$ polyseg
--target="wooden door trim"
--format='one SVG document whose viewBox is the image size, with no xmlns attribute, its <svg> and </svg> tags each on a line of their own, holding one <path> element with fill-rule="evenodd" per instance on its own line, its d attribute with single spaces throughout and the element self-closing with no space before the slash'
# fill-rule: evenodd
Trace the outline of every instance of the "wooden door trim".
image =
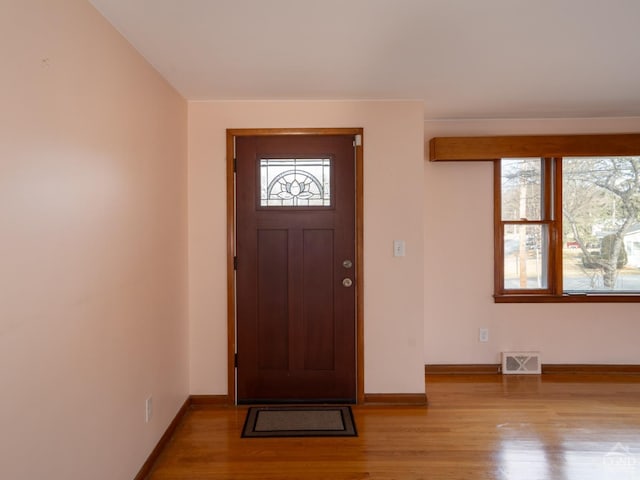
<svg viewBox="0 0 640 480">
<path fill-rule="evenodd" d="M 235 190 L 234 160 L 235 154 L 235 138 L 243 136 L 313 135 L 359 135 L 362 141 L 355 147 L 356 157 L 356 183 L 355 187 L 356 203 L 356 220 L 355 225 L 356 247 L 356 369 L 357 403 L 361 404 L 365 402 L 364 387 L 364 305 L 363 296 L 364 292 L 363 271 L 363 203 L 363 128 L 295 128 L 276 129 L 226 129 L 226 146 L 227 230 L 227 347 L 228 397 L 230 404 L 237 404 L 236 393 L 235 357 L 236 345 L 236 295 L 234 265 L 236 230 L 235 232 L 235 209 L 236 205 Z"/>
</svg>

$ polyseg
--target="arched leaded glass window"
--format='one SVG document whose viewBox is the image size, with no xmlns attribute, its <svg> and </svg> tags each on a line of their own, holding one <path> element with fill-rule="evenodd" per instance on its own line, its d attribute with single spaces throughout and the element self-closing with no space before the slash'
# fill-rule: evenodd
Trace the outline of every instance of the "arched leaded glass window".
<svg viewBox="0 0 640 480">
<path fill-rule="evenodd" d="M 331 206 L 331 162 L 330 158 L 320 159 L 276 158 L 260 159 L 260 182 L 261 194 L 260 206 L 265 207 L 323 207 Z"/>
</svg>

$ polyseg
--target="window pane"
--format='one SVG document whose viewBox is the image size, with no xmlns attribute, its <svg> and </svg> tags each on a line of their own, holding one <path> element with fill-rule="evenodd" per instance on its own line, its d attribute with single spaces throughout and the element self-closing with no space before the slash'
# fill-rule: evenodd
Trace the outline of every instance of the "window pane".
<svg viewBox="0 0 640 480">
<path fill-rule="evenodd" d="M 501 174 L 502 220 L 542 220 L 542 184 L 542 160 L 538 158 L 513 158 L 501 160 Z"/>
<path fill-rule="evenodd" d="M 539 289 L 548 288 L 547 271 L 548 259 L 547 227 L 543 225 L 505 225 L 504 244 L 504 289 Z"/>
<path fill-rule="evenodd" d="M 331 171 L 331 159 L 309 159 L 281 158 L 279 159 L 260 159 L 260 206 L 265 207 L 274 206 L 283 207 L 331 206 L 331 187 L 330 183 Z"/>
<path fill-rule="evenodd" d="M 563 287 L 565 291 L 591 292 L 596 291 L 614 293 L 640 290 L 640 157 L 579 157 L 563 159 Z"/>
</svg>

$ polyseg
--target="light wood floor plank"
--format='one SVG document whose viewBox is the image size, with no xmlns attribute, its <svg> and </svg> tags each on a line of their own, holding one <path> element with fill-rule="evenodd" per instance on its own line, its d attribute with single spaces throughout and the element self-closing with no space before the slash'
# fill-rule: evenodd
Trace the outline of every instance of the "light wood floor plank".
<svg viewBox="0 0 640 480">
<path fill-rule="evenodd" d="M 429 407 L 353 407 L 359 434 L 358 438 L 339 438 L 241 439 L 240 434 L 247 407 L 214 407 L 190 410 L 172 440 L 157 462 L 150 480 L 275 479 L 345 479 L 402 479 L 459 480 L 480 479 L 521 480 L 640 480 L 640 376 L 603 377 L 582 375 L 510 376 L 486 375 L 482 376 L 436 376 L 426 378 Z"/>
</svg>

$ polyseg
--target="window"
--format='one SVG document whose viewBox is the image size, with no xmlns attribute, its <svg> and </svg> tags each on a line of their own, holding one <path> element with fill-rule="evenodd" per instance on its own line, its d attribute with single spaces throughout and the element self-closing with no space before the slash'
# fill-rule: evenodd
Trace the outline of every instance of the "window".
<svg viewBox="0 0 640 480">
<path fill-rule="evenodd" d="M 549 276 L 549 234 L 552 223 L 551 203 L 545 194 L 549 191 L 548 178 L 548 164 L 542 159 L 522 158 L 502 159 L 496 166 L 500 171 L 500 208 L 498 234 L 502 248 L 498 248 L 498 253 L 502 255 L 500 293 L 513 290 L 529 291 L 534 290 L 548 292 L 550 287 Z"/>
<path fill-rule="evenodd" d="M 260 207 L 324 207 L 331 206 L 331 158 L 318 159 L 278 158 L 260 159 Z"/>
<path fill-rule="evenodd" d="M 565 292 L 588 293 L 594 292 L 611 293 L 630 293 L 640 294 L 640 259 L 633 249 L 634 240 L 639 239 L 640 229 L 640 156 L 623 157 L 567 157 L 562 160 L 563 264 L 563 287 Z"/>
<path fill-rule="evenodd" d="M 494 160 L 495 302 L 640 302 L 640 134 L 617 135 L 490 137 L 457 137 L 432 139 L 430 145 L 431 161 L 454 160 Z"/>
<path fill-rule="evenodd" d="M 640 156 L 624 156 L 618 157 L 506 158 L 495 163 L 499 178 L 496 194 L 500 199 L 496 216 L 496 259 L 500 259 L 501 268 L 496 270 L 496 294 L 593 295 L 640 294 L 640 259 L 635 244 L 640 238 Z"/>
</svg>

